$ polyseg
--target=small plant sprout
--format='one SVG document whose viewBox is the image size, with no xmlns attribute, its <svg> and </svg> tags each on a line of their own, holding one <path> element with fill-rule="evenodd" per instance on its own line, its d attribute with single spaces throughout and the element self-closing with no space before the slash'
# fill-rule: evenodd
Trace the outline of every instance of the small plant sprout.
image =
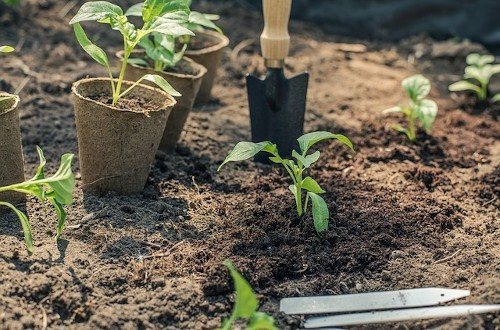
<svg viewBox="0 0 500 330">
<path fill-rule="evenodd" d="M 75 186 L 75 182 L 71 167 L 74 154 L 64 154 L 61 158 L 61 163 L 59 168 L 53 176 L 49 177 L 45 177 L 44 169 L 46 162 L 43 152 L 38 146 L 37 150 L 40 162 L 35 175 L 33 178 L 24 182 L 2 187 L 0 187 L 0 193 L 9 191 L 21 193 L 34 196 L 42 203 L 49 202 L 55 209 L 58 219 L 55 238 L 58 239 L 62 234 L 67 216 L 63 206 L 73 204 L 73 191 Z M 4 206 L 10 208 L 18 217 L 21 223 L 24 234 L 25 246 L 29 253 L 33 253 L 33 239 L 30 224 L 26 215 L 13 205 L 11 203 L 0 201 L 0 206 Z"/>
<path fill-rule="evenodd" d="M 402 86 L 407 93 L 410 99 L 408 106 L 397 106 L 384 110 L 383 113 L 403 113 L 407 120 L 408 127 L 406 129 L 400 125 L 394 125 L 393 127 L 395 130 L 405 134 L 410 141 L 414 142 L 416 138 L 417 129 L 416 125 L 418 120 L 424 129 L 428 132 L 431 130 L 437 114 L 438 108 L 437 104 L 432 100 L 424 98 L 430 93 L 431 87 L 430 81 L 422 75 L 415 75 L 402 80 Z"/>
<path fill-rule="evenodd" d="M 131 58 L 128 63 L 136 64 L 147 67 L 149 65 L 148 60 L 152 62 L 154 70 L 161 72 L 169 68 L 175 67 L 183 57 L 186 50 L 192 34 L 178 35 L 174 35 L 154 32 L 139 42 L 139 46 L 145 50 L 146 54 L 146 59 L 140 58 Z M 200 32 L 207 28 L 215 30 L 222 33 L 219 27 L 212 22 L 220 17 L 216 15 L 209 15 L 193 11 L 189 11 L 189 16 L 185 22 L 180 24 L 189 31 Z M 126 14 L 128 16 L 140 16 L 145 3 L 140 3 L 131 7 Z M 182 0 L 184 7 L 189 9 L 192 1 L 186 0 Z M 176 49 L 176 43 L 177 39 L 183 45 L 181 49 Z"/>
<path fill-rule="evenodd" d="M 246 280 L 235 268 L 230 261 L 225 261 L 224 264 L 228 269 L 233 280 L 236 292 L 235 303 L 232 313 L 229 319 L 225 320 L 222 326 L 222 330 L 230 330 L 236 321 L 243 319 L 248 321 L 246 329 L 251 330 L 275 330 L 279 329 L 275 325 L 274 318 L 262 312 L 258 312 L 258 305 L 259 303 L 251 286 Z"/>
<path fill-rule="evenodd" d="M 493 75 L 500 73 L 500 64 L 493 64 L 495 60 L 495 57 L 491 55 L 482 55 L 474 53 L 468 55 L 466 59 L 467 66 L 462 80 L 452 84 L 448 87 L 451 92 L 467 91 L 471 91 L 475 93 L 479 101 L 485 101 L 488 97 L 488 89 L 490 81 Z M 500 101 L 500 95 L 495 95 L 492 99 L 494 103 Z"/>
<path fill-rule="evenodd" d="M 112 94 L 112 105 L 116 105 L 119 99 L 126 95 L 143 80 L 149 81 L 155 84 L 166 92 L 174 96 L 181 96 L 165 79 L 158 75 L 146 74 L 123 92 L 122 86 L 127 63 L 133 50 L 144 38 L 153 33 L 163 34 L 171 36 L 194 35 L 191 31 L 181 25 L 187 21 L 189 16 L 189 8 L 184 4 L 185 0 L 146 0 L 141 8 L 141 14 L 143 22 L 142 28 L 138 29 L 128 20 L 127 16 L 120 7 L 105 1 L 93 1 L 84 3 L 76 15 L 70 22 L 73 26 L 76 37 L 82 47 L 94 60 L 107 69 L 111 82 Z M 123 35 L 123 60 L 118 78 L 114 80 L 106 53 L 90 41 L 79 22 L 84 21 L 95 21 L 109 25 L 113 30 L 117 30 Z"/>
<path fill-rule="evenodd" d="M 354 151 L 353 143 L 345 136 L 340 134 L 335 134 L 323 131 L 319 131 L 306 134 L 297 139 L 300 149 L 300 153 L 294 150 L 291 156 L 296 160 L 283 158 L 278 153 L 277 146 L 268 141 L 258 143 L 246 142 L 239 142 L 229 154 L 219 167 L 218 172 L 227 162 L 240 161 L 251 158 L 260 152 L 266 152 L 270 154 L 269 159 L 273 162 L 282 165 L 291 177 L 293 184 L 288 187 L 294 196 L 298 215 L 301 216 L 307 211 L 309 200 L 311 201 L 314 226 L 318 234 L 324 231 L 328 228 L 329 216 L 329 211 L 326 202 L 320 195 L 326 193 L 314 179 L 309 176 L 304 176 L 304 171 L 319 159 L 320 155 L 319 151 L 309 154 L 308 153 L 311 147 L 317 143 L 325 140 L 336 139 L 347 146 Z"/>
</svg>

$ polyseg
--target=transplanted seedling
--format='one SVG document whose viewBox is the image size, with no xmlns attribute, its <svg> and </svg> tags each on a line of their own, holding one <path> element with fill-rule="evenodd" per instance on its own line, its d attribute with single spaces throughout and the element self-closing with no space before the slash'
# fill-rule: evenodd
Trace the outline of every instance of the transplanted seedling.
<svg viewBox="0 0 500 330">
<path fill-rule="evenodd" d="M 61 158 L 61 163 L 59 168 L 53 176 L 49 177 L 45 177 L 44 169 L 46 162 L 42 149 L 37 147 L 37 150 L 40 161 L 35 176 L 31 179 L 21 183 L 13 184 L 8 186 L 0 187 L 0 193 L 9 191 L 21 193 L 34 196 L 42 203 L 49 202 L 55 209 L 58 219 L 56 230 L 56 239 L 58 239 L 62 233 L 67 216 L 63 206 L 73 204 L 73 191 L 75 186 L 75 182 L 71 167 L 74 154 L 64 154 Z M 11 203 L 0 201 L 0 206 L 4 206 L 10 208 L 18 217 L 22 226 L 26 248 L 31 254 L 33 251 L 33 239 L 30 224 L 26 215 L 13 205 Z"/>
<path fill-rule="evenodd" d="M 189 20 L 189 8 L 185 5 L 183 0 L 145 0 L 140 12 L 143 22 L 142 28 L 138 29 L 130 22 L 120 7 L 105 1 L 93 1 L 84 3 L 76 15 L 69 23 L 73 25 L 76 37 L 81 46 L 93 59 L 106 68 L 111 79 L 112 96 L 112 104 L 116 105 L 119 99 L 127 94 L 143 80 L 152 82 L 171 95 L 176 96 L 181 96 L 165 79 L 158 75 L 146 74 L 123 92 L 122 85 L 127 64 L 132 52 L 141 41 L 153 33 L 163 34 L 171 36 L 193 35 L 193 33 L 182 25 Z M 95 21 L 109 25 L 113 30 L 117 30 L 122 34 L 124 47 L 123 52 L 123 61 L 118 79 L 114 79 L 106 53 L 90 41 L 79 22 L 84 21 Z"/>
<path fill-rule="evenodd" d="M 345 136 L 340 134 L 335 134 L 323 131 L 319 131 L 306 134 L 297 139 L 300 149 L 300 153 L 294 150 L 291 156 L 296 160 L 283 158 L 278 153 L 277 146 L 271 142 L 267 141 L 258 143 L 246 142 L 239 142 L 230 153 L 219 167 L 218 172 L 227 162 L 245 160 L 253 157 L 260 152 L 266 152 L 272 155 L 268 158 L 273 162 L 282 165 L 293 180 L 293 185 L 288 186 L 295 198 L 296 206 L 298 215 L 301 216 L 307 211 L 309 200 L 311 200 L 314 226 L 318 233 L 325 231 L 328 227 L 329 217 L 329 211 L 326 202 L 320 195 L 326 193 L 314 179 L 309 176 L 304 177 L 304 171 L 319 159 L 320 155 L 319 151 L 309 154 L 308 152 L 312 146 L 321 141 L 332 139 L 337 139 L 354 151 L 353 143 Z M 303 190 L 305 193 L 305 202 L 303 202 L 304 198 Z"/>
<path fill-rule="evenodd" d="M 251 330 L 276 330 L 274 318 L 262 312 L 258 312 L 258 307 L 259 303 L 251 286 L 246 280 L 235 268 L 230 261 L 225 261 L 224 264 L 229 270 L 235 286 L 236 294 L 234 307 L 230 318 L 224 321 L 222 326 L 222 330 L 230 330 L 236 321 L 243 319 L 248 321 L 246 329 Z"/>
<path fill-rule="evenodd" d="M 13 47 L 9 46 L 0 46 L 0 53 L 9 53 L 14 51 L 15 50 Z M 0 102 L 9 99 L 11 99 L 17 96 L 13 95 L 5 95 L 4 93 L 4 96 L 0 96 Z"/>
<path fill-rule="evenodd" d="M 407 128 L 403 127 L 400 125 L 394 125 L 393 128 L 398 131 L 405 134 L 411 142 L 416 140 L 417 121 L 419 121 L 423 128 L 428 132 L 432 129 L 438 110 L 438 105 L 432 100 L 424 98 L 430 93 L 431 87 L 430 81 L 422 75 L 415 75 L 402 80 L 402 86 L 410 98 L 408 106 L 397 106 L 384 110 L 383 113 L 401 113 L 405 115 L 408 124 Z"/>
<path fill-rule="evenodd" d="M 130 58 L 129 63 L 136 64 L 147 67 L 149 66 L 148 60 L 153 62 L 153 66 L 154 70 L 161 72 L 169 68 L 175 67 L 183 57 L 186 50 L 192 34 L 180 35 L 172 35 L 161 33 L 152 33 L 151 35 L 141 40 L 139 44 L 146 52 L 146 58 Z M 187 20 L 180 25 L 191 31 L 202 32 L 206 27 L 222 33 L 219 27 L 212 22 L 220 18 L 216 15 L 205 14 L 194 11 L 189 11 L 189 16 Z M 126 13 L 127 16 L 140 16 L 145 3 L 140 3 L 131 7 Z M 178 0 L 179 3 L 182 3 L 183 8 L 189 8 L 191 4 L 191 0 Z M 181 49 L 176 49 L 177 40 L 183 45 Z"/>
<path fill-rule="evenodd" d="M 476 94 L 478 100 L 483 101 L 487 99 L 489 91 L 488 88 L 493 75 L 500 73 L 500 64 L 493 64 L 495 60 L 495 57 L 491 55 L 482 55 L 474 53 L 468 55 L 466 59 L 467 66 L 462 80 L 452 84 L 449 86 L 449 90 L 453 92 L 466 91 L 470 91 Z M 496 102 L 500 101 L 500 93 L 492 97 L 492 102 Z"/>
</svg>

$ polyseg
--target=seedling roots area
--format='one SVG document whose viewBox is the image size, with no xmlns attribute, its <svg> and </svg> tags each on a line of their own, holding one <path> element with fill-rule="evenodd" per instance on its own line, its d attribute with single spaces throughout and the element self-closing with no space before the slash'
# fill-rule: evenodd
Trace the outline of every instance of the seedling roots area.
<svg viewBox="0 0 500 330">
<path fill-rule="evenodd" d="M 311 211 L 299 219 L 288 186 L 291 182 L 278 166 L 259 165 L 251 161 L 234 163 L 218 173 L 217 168 L 237 142 L 251 140 L 244 72 L 265 74 L 258 44 L 262 21 L 260 12 L 234 0 L 226 3 L 198 1 L 199 11 L 221 14 L 220 25 L 231 40 L 213 91 L 215 101 L 194 108 L 175 154 L 158 153 L 144 192 L 126 197 L 110 194 L 100 197 L 84 192 L 78 173 L 75 203 L 67 208 L 68 220 L 62 240 L 54 244 L 55 212 L 29 199 L 25 210 L 31 217 L 36 253 L 28 257 L 17 217 L 13 214 L 0 214 L 0 328 L 126 328 L 214 329 L 231 314 L 234 287 L 223 261 L 229 258 L 254 288 L 260 300 L 260 310 L 273 315 L 281 328 L 298 329 L 302 318 L 287 316 L 279 312 L 279 301 L 282 297 L 348 293 L 436 286 L 472 289 L 471 303 L 498 303 L 500 299 L 500 212 L 500 140 L 499 107 L 477 108 L 465 93 L 451 98 L 447 88 L 462 75 L 467 53 L 481 50 L 481 46 L 468 43 L 453 46 L 420 36 L 394 44 L 355 40 L 328 35 L 309 23 L 291 21 L 292 47 L 286 70 L 291 73 L 311 72 L 305 132 L 328 131 L 347 135 L 356 147 L 356 154 L 339 143 L 326 142 L 319 145 L 322 156 L 309 172 L 327 193 L 323 195 L 331 214 L 328 230 L 318 235 L 314 229 Z M 68 23 L 81 4 L 70 8 L 67 1 L 30 1 L 17 13 L 10 11 L 0 12 L 0 28 L 5 42 L 23 48 L 14 55 L 2 57 L 0 89 L 12 93 L 22 84 L 20 110 L 26 177 L 35 172 L 38 161 L 35 145 L 43 147 L 48 162 L 46 172 L 55 173 L 60 155 L 66 152 L 78 153 L 73 107 L 70 97 L 72 83 L 84 77 L 106 77 L 108 73 L 81 50 Z M 406 100 L 400 81 L 416 73 L 424 74 L 434 85 L 430 96 L 440 107 L 431 136 L 420 130 L 414 144 L 389 126 L 404 117 L 382 115 L 382 110 Z M 448 320 L 434 320 L 405 324 L 411 328 L 493 328 L 500 327 L 500 318 L 490 315 Z M 99 44 L 112 54 L 119 50 L 121 36 L 110 29 L 99 29 L 99 24 L 88 24 L 89 35 L 99 35 Z M 123 1 L 119 3 L 126 8 L 134 2 Z M 73 169 L 79 173 L 78 158 Z"/>
</svg>

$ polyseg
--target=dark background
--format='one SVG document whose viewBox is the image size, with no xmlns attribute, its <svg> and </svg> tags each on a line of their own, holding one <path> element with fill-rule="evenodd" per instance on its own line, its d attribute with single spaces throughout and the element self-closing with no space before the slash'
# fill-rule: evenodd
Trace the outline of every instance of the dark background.
<svg viewBox="0 0 500 330">
<path fill-rule="evenodd" d="M 366 39 L 374 39 L 395 41 L 413 35 L 425 34 L 438 39 L 446 39 L 450 38 L 469 39 L 483 44 L 493 52 L 500 54 L 500 0 L 293 0 L 293 11 L 292 16 L 297 19 L 312 21 L 321 26 L 326 32 L 338 35 L 342 35 Z M 261 9 L 261 0 L 224 0 L 244 3 L 256 9 Z"/>
</svg>

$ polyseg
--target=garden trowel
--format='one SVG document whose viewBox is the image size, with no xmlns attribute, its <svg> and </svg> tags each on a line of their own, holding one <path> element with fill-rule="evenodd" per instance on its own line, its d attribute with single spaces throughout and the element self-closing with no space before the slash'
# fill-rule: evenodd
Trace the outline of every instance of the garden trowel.
<svg viewBox="0 0 500 330">
<path fill-rule="evenodd" d="M 288 24 L 291 10 L 292 0 L 263 0 L 264 24 L 264 30 L 261 36 L 261 48 L 267 70 L 267 74 L 264 79 L 251 75 L 247 75 L 247 85 L 249 102 L 252 138 L 252 142 L 270 141 L 276 144 L 281 157 L 289 157 L 293 149 L 297 148 L 297 138 L 303 134 L 304 119 L 306 103 L 306 99 L 309 74 L 303 73 L 289 79 L 284 74 L 285 59 L 288 54 L 290 46 L 290 37 L 288 33 Z M 266 157 L 255 157 L 258 162 L 268 162 Z"/>
</svg>

